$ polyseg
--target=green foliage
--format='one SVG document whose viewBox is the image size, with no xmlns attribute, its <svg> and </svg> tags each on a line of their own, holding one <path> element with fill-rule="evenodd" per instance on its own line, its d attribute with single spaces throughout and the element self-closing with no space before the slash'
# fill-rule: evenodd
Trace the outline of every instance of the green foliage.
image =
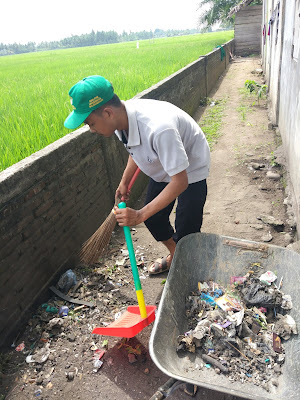
<svg viewBox="0 0 300 400">
<path fill-rule="evenodd" d="M 253 80 L 246 80 L 245 82 L 245 86 L 247 90 L 249 90 L 250 93 L 254 93 L 257 97 L 258 102 L 259 104 L 259 100 L 265 96 L 266 96 L 267 89 L 267 85 L 263 84 L 260 84 Z"/>
<path fill-rule="evenodd" d="M 199 8 L 203 8 L 205 11 L 202 12 L 199 19 L 199 23 L 203 25 L 204 27 L 208 28 L 216 23 L 221 22 L 227 26 L 229 25 L 232 26 L 234 21 L 234 17 L 227 19 L 228 14 L 232 7 L 238 4 L 241 0 L 213 0 L 215 1 L 207 0 L 201 0 L 199 3 Z M 207 6 L 211 6 L 208 8 Z"/>
<path fill-rule="evenodd" d="M 99 45 L 117 43 L 140 40 L 153 39 L 163 37 L 171 37 L 181 35 L 186 35 L 198 33 L 196 29 L 187 30 L 167 30 L 155 29 L 154 33 L 153 31 L 130 32 L 128 33 L 124 31 L 120 34 L 114 31 L 99 31 L 95 32 L 93 29 L 89 34 L 73 35 L 71 37 L 67 37 L 59 41 L 42 42 L 38 44 L 34 42 L 30 42 L 26 44 L 12 43 L 14 44 L 6 44 L 0 43 L 0 56 L 18 54 L 26 53 L 30 52 L 51 50 L 60 49 L 82 47 Z"/>
<path fill-rule="evenodd" d="M 232 27 L 234 22 L 235 16 L 234 14 L 231 18 L 228 18 L 229 11 L 235 6 L 239 4 L 242 0 L 200 0 L 199 5 L 199 9 L 203 9 L 199 19 L 199 23 L 204 26 L 204 29 L 208 29 L 213 25 L 217 23 L 221 23 L 221 26 L 224 28 Z M 250 4 L 253 5 L 262 4 L 262 0 L 255 0 Z"/>
<path fill-rule="evenodd" d="M 247 121 L 246 120 L 246 115 L 248 114 L 246 113 L 250 111 L 249 107 L 246 105 L 243 104 L 241 105 L 237 108 L 237 110 L 240 114 L 240 116 L 243 122 Z"/>
<path fill-rule="evenodd" d="M 213 101 L 211 98 L 211 105 L 207 107 L 206 111 L 200 120 L 199 124 L 206 137 L 206 138 L 212 150 L 214 143 L 216 143 L 221 134 L 222 121 L 226 100 L 224 99 Z"/>
<path fill-rule="evenodd" d="M 270 165 L 273 167 L 277 167 L 278 165 L 278 163 L 276 161 L 276 156 L 275 156 L 273 151 L 271 152 L 271 156 Z"/>
<path fill-rule="evenodd" d="M 233 38 L 233 31 L 194 35 L 141 41 L 138 50 L 135 42 L 130 42 L 84 48 L 49 51 L 12 56 L 0 57 L 0 116 L 0 171 L 46 146 L 70 132 L 63 125 L 65 119 L 72 109 L 69 99 L 68 92 L 71 86 L 86 76 L 97 74 L 104 76 L 112 82 L 116 93 L 124 100 L 129 99 L 192 62 L 198 59 L 200 55 L 206 54 L 219 45 Z"/>
</svg>

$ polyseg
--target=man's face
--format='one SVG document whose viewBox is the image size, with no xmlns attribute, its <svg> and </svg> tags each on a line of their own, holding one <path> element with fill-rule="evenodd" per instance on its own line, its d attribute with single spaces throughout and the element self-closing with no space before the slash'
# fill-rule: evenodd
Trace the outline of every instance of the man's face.
<svg viewBox="0 0 300 400">
<path fill-rule="evenodd" d="M 111 137 L 114 133 L 115 130 L 114 117 L 113 113 L 107 112 L 106 110 L 102 110 L 104 111 L 100 114 L 93 112 L 89 115 L 85 121 L 85 123 L 89 125 L 90 130 L 92 133 L 96 133 L 102 136 L 107 137 Z"/>
</svg>

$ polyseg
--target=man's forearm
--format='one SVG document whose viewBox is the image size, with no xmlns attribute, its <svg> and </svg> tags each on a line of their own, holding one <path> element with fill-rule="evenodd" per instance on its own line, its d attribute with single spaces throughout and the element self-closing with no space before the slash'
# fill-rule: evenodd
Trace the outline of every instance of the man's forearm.
<svg viewBox="0 0 300 400">
<path fill-rule="evenodd" d="M 135 172 L 137 168 L 137 166 L 136 164 L 130 155 L 129 156 L 128 161 L 122 177 L 122 182 L 125 184 L 129 184 L 129 183 Z"/>
</svg>

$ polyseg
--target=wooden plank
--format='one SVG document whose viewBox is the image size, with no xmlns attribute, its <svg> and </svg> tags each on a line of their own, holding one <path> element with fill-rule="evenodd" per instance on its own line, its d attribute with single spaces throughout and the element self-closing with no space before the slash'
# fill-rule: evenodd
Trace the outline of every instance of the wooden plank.
<svg viewBox="0 0 300 400">
<path fill-rule="evenodd" d="M 261 49 L 262 22 L 262 6 L 256 6 L 254 7 L 246 7 L 242 9 L 238 12 L 236 14 L 234 30 L 235 34 L 235 53 L 238 55 L 244 55 L 254 53 L 260 53 Z"/>
<path fill-rule="evenodd" d="M 260 43 L 260 41 L 252 42 L 254 41 L 242 41 L 240 42 L 236 42 L 236 46 L 248 45 L 252 44 L 250 45 L 259 45 Z"/>
<path fill-rule="evenodd" d="M 261 26 L 257 26 L 257 27 L 254 28 L 256 29 L 246 29 L 248 28 L 242 29 L 237 29 L 233 32 L 243 35 L 243 34 L 246 35 L 255 35 L 259 30 L 259 33 L 262 31 Z"/>
<path fill-rule="evenodd" d="M 260 25 L 258 28 L 257 26 L 255 30 L 251 29 L 246 29 L 248 28 L 235 30 L 235 36 L 236 34 L 243 35 L 255 35 L 258 30 L 260 34 L 262 32 Z"/>
<path fill-rule="evenodd" d="M 240 32 L 240 33 L 235 32 L 235 41 L 236 39 L 245 38 L 249 38 L 247 37 L 251 38 L 256 39 L 259 37 L 261 37 L 261 33 L 260 32 L 258 33 L 256 32 L 251 34 L 250 32 L 244 33 Z"/>
<path fill-rule="evenodd" d="M 253 36 L 249 37 L 245 36 L 237 36 L 236 34 L 235 39 L 235 41 L 238 42 L 245 42 L 243 41 L 250 42 L 248 41 L 257 42 L 259 39 L 260 41 L 261 36 Z"/>
<path fill-rule="evenodd" d="M 254 40 L 249 40 L 243 39 L 245 40 L 236 41 L 236 44 L 239 45 L 243 43 L 254 43 L 254 44 L 258 42 L 259 42 L 259 40 L 253 41 Z"/>
<path fill-rule="evenodd" d="M 251 49 L 255 50 L 260 51 L 261 47 L 262 46 L 250 44 L 245 44 L 241 46 L 236 46 L 235 49 L 236 52 L 239 51 L 246 49 Z"/>
<path fill-rule="evenodd" d="M 243 14 L 239 13 L 237 14 L 235 19 L 237 20 L 242 19 L 246 19 L 250 17 L 250 18 L 262 16 L 262 12 L 258 12 L 256 13 L 245 13 Z"/>
<path fill-rule="evenodd" d="M 236 19 L 235 24 L 236 25 L 238 26 L 241 25 L 254 23 L 254 24 L 263 22 L 262 21 L 262 16 L 256 16 L 252 18 L 238 19 Z"/>
<path fill-rule="evenodd" d="M 261 19 L 257 19 L 253 21 L 249 21 L 242 23 L 237 23 L 236 22 L 235 27 L 240 28 L 238 27 L 249 26 L 247 27 L 260 25 L 262 24 L 262 20 Z"/>
<path fill-rule="evenodd" d="M 261 47 L 260 44 L 246 43 L 242 43 L 244 44 L 240 44 L 236 45 L 235 49 L 238 50 L 236 49 L 246 48 L 244 47 L 249 48 L 247 47 L 259 48 Z"/>
<path fill-rule="evenodd" d="M 250 17 L 250 18 L 254 17 L 258 17 L 262 16 L 262 12 L 260 11 L 261 12 L 249 13 L 238 13 L 236 16 L 236 20 L 239 19 L 246 19 Z"/>
<path fill-rule="evenodd" d="M 244 42 L 244 41 L 248 42 L 250 41 L 255 42 L 261 38 L 261 36 L 251 37 L 247 38 L 249 37 L 242 36 L 244 37 L 235 37 L 235 41 L 238 42 Z"/>
<path fill-rule="evenodd" d="M 235 21 L 245 20 L 249 19 L 258 18 L 262 18 L 262 13 L 254 13 L 252 14 L 242 14 L 244 15 L 238 14 L 236 16 Z"/>
</svg>

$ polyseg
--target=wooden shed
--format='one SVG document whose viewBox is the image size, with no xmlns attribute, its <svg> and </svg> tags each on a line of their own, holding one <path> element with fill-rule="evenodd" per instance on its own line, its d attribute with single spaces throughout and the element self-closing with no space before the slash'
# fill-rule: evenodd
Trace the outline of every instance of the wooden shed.
<svg viewBox="0 0 300 400">
<path fill-rule="evenodd" d="M 235 24 L 234 28 L 235 36 L 235 54 L 238 56 L 247 56 L 251 54 L 260 54 L 261 52 L 262 21 L 262 5 L 251 6 L 252 0 L 244 0 L 236 6 L 230 11 L 229 16 L 235 14 Z"/>
</svg>

